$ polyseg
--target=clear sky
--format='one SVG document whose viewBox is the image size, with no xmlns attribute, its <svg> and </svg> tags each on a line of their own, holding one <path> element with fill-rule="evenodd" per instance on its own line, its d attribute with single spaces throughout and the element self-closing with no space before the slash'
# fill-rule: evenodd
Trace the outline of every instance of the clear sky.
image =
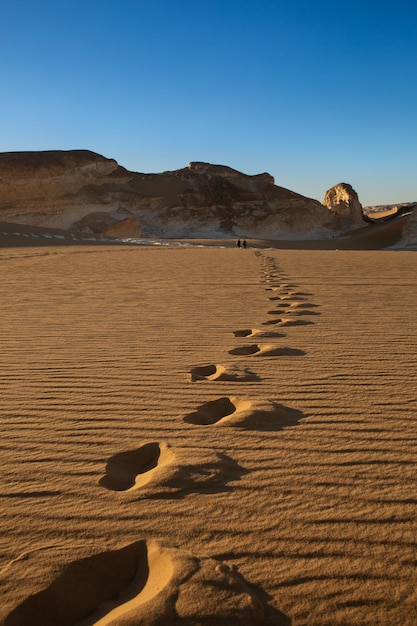
<svg viewBox="0 0 417 626">
<path fill-rule="evenodd" d="M 364 206 L 417 200 L 417 0 L 122 0 L 0 0 L 0 46 L 1 93 L 0 104 L 0 151 L 89 149 L 116 160 L 126 168 L 141 172 L 158 172 L 183 168 L 192 160 L 227 165 L 250 175 L 267 171 L 275 177 L 275 183 L 321 201 L 326 190 L 340 181 L 352 184 Z"/>
</svg>

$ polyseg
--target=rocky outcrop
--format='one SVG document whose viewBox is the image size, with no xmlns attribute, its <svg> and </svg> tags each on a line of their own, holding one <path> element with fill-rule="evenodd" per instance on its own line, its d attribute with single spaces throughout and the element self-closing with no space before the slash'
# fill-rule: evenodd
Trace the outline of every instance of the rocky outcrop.
<svg viewBox="0 0 417 626">
<path fill-rule="evenodd" d="M 327 191 L 324 198 L 323 203 L 329 210 L 334 218 L 336 227 L 342 229 L 346 228 L 363 226 L 364 224 L 362 204 L 359 201 L 358 195 L 351 185 L 344 183 L 339 183 Z"/>
<path fill-rule="evenodd" d="M 409 215 L 408 219 L 406 219 L 402 233 L 402 241 L 398 247 L 413 250 L 417 250 L 417 206 L 414 211 Z"/>
<path fill-rule="evenodd" d="M 273 177 L 266 173 L 250 176 L 225 166 L 192 161 L 187 168 L 155 174 L 144 174 L 127 171 L 113 160 L 88 151 L 64 151 L 10 153 L 0 154 L 0 220 L 40 226 L 69 229 L 98 234 L 122 233 L 130 237 L 144 236 L 175 237 L 241 236 L 267 238 L 308 238 L 323 235 L 340 226 L 341 216 L 344 229 L 358 222 L 358 212 L 351 202 L 352 194 L 334 196 L 329 209 L 317 201 L 275 185 Z"/>
<path fill-rule="evenodd" d="M 129 179 L 129 174 L 114 161 L 88 151 L 78 150 L 65 152 L 61 151 L 0 153 L 0 219 L 11 222 L 67 229 L 88 214 L 103 211 L 103 199 L 96 194 L 94 188 L 122 187 Z M 112 210 L 112 205 L 108 203 L 104 211 Z M 128 216 L 123 213 L 121 220 Z"/>
</svg>

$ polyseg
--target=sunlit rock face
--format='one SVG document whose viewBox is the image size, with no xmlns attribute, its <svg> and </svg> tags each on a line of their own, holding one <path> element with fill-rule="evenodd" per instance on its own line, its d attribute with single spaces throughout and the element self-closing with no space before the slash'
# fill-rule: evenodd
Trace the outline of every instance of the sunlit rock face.
<svg viewBox="0 0 417 626">
<path fill-rule="evenodd" d="M 0 220 L 19 223 L 130 237 L 144 236 L 173 237 L 231 237 L 238 236 L 275 239 L 329 236 L 343 223 L 344 229 L 357 225 L 360 220 L 360 204 L 351 187 L 338 185 L 327 206 L 277 185 L 270 174 L 247 175 L 226 166 L 193 161 L 183 169 L 155 174 L 145 174 L 128 171 L 113 160 L 89 151 L 60 151 L 7 153 L 0 154 Z"/>
<path fill-rule="evenodd" d="M 351 185 L 344 183 L 339 183 L 327 191 L 324 198 L 323 203 L 329 210 L 332 215 L 335 219 L 335 224 L 338 224 L 339 228 L 343 228 L 358 227 L 364 225 L 363 214 L 363 209 L 356 192 Z"/>
<path fill-rule="evenodd" d="M 76 222 L 92 212 L 112 211 L 118 207 L 111 201 L 115 190 L 129 179 L 129 174 L 114 161 L 88 151 L 71 151 L 21 152 L 0 154 L 0 220 L 58 228 L 69 228 Z"/>
<path fill-rule="evenodd" d="M 417 206 L 413 206 L 414 210 L 405 223 L 402 233 L 402 243 L 404 248 L 412 249 L 417 251 Z"/>
</svg>

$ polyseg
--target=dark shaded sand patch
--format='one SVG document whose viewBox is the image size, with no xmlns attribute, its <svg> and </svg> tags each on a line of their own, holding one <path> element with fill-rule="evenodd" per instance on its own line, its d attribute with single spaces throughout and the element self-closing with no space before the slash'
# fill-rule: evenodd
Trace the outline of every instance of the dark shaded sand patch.
<svg viewBox="0 0 417 626">
<path fill-rule="evenodd" d="M 220 561 L 208 558 L 200 559 L 186 552 L 160 546 L 154 541 L 141 540 L 117 550 L 112 550 L 74 561 L 65 567 L 61 574 L 45 589 L 29 597 L 11 612 L 5 620 L 5 626 L 102 626 L 110 624 L 152 626 L 189 626 L 193 624 L 223 624 L 256 626 L 266 622 L 277 624 L 291 624 L 287 617 L 268 605 L 262 593 L 255 594 L 243 577 Z"/>
<path fill-rule="evenodd" d="M 229 354 L 236 355 L 250 355 L 258 353 L 260 349 L 259 345 L 255 344 L 251 344 L 253 345 L 244 346 L 235 348 L 229 351 Z"/>
<path fill-rule="evenodd" d="M 227 368 L 222 365 L 207 365 L 205 366 L 201 366 L 195 367 L 190 371 L 191 379 L 193 382 L 205 380 L 208 381 L 221 381 L 244 382 L 255 382 L 261 379 L 253 372 L 247 368 L 243 369 L 236 366 L 230 366 Z"/>
<path fill-rule="evenodd" d="M 302 350 L 285 347 L 277 347 L 273 345 L 267 344 L 253 344 L 249 346 L 244 346 L 232 349 L 229 353 L 235 355 L 243 355 L 241 356 L 249 355 L 270 357 L 277 356 L 304 356 L 306 353 Z"/>
<path fill-rule="evenodd" d="M 206 425 L 215 424 L 223 418 L 231 414 L 236 411 L 236 407 L 228 397 L 222 397 L 216 400 L 208 402 L 197 407 L 196 411 L 188 414 L 184 417 L 184 421 L 191 424 Z"/>
<path fill-rule="evenodd" d="M 107 463 L 105 476 L 100 479 L 99 484 L 107 489 L 115 491 L 125 491 L 142 486 L 152 478 L 152 472 L 157 466 L 165 465 L 173 461 L 174 455 L 166 444 L 162 444 L 155 442 L 150 442 L 136 449 L 118 453 L 111 457 Z"/>
<path fill-rule="evenodd" d="M 234 427 L 251 430 L 279 430 L 285 427 L 296 425 L 304 416 L 300 411 L 277 403 L 268 401 L 256 402 L 246 399 L 233 397 L 224 398 L 201 405 L 192 413 L 185 415 L 184 421 L 197 425 L 213 425 Z"/>
<path fill-rule="evenodd" d="M 245 329 L 241 330 L 237 330 L 233 332 L 234 336 L 237 337 L 245 337 L 249 336 L 253 334 L 253 330 L 251 329 Z"/>
</svg>

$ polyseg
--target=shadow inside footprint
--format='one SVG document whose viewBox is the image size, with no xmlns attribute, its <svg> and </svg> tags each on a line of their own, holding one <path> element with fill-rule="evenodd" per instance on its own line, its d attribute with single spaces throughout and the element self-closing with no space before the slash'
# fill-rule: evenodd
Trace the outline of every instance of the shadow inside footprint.
<svg viewBox="0 0 417 626">
<path fill-rule="evenodd" d="M 99 485 L 114 491 L 125 491 L 130 489 L 135 486 L 138 478 L 158 466 L 161 454 L 161 448 L 159 444 L 155 442 L 144 444 L 141 448 L 118 453 L 111 457 L 107 463 L 105 476 L 100 479 Z"/>
<path fill-rule="evenodd" d="M 253 345 L 244 346 L 235 348 L 229 351 L 229 354 L 234 355 L 251 355 L 256 353 L 259 352 L 260 348 L 257 344 L 251 344 Z"/>
<path fill-rule="evenodd" d="M 234 413 L 236 411 L 236 407 L 228 397 L 223 397 L 216 400 L 208 402 L 198 407 L 195 411 L 184 416 L 184 422 L 197 425 L 209 425 L 214 424 L 223 418 Z"/>
<path fill-rule="evenodd" d="M 206 366 L 200 366 L 193 368 L 190 372 L 192 381 L 203 380 L 217 373 L 217 365 L 208 365 Z"/>
<path fill-rule="evenodd" d="M 238 330 L 233 333 L 235 337 L 245 337 L 249 336 L 253 334 L 253 330 L 251 329 L 244 329 L 242 330 Z"/>
</svg>

